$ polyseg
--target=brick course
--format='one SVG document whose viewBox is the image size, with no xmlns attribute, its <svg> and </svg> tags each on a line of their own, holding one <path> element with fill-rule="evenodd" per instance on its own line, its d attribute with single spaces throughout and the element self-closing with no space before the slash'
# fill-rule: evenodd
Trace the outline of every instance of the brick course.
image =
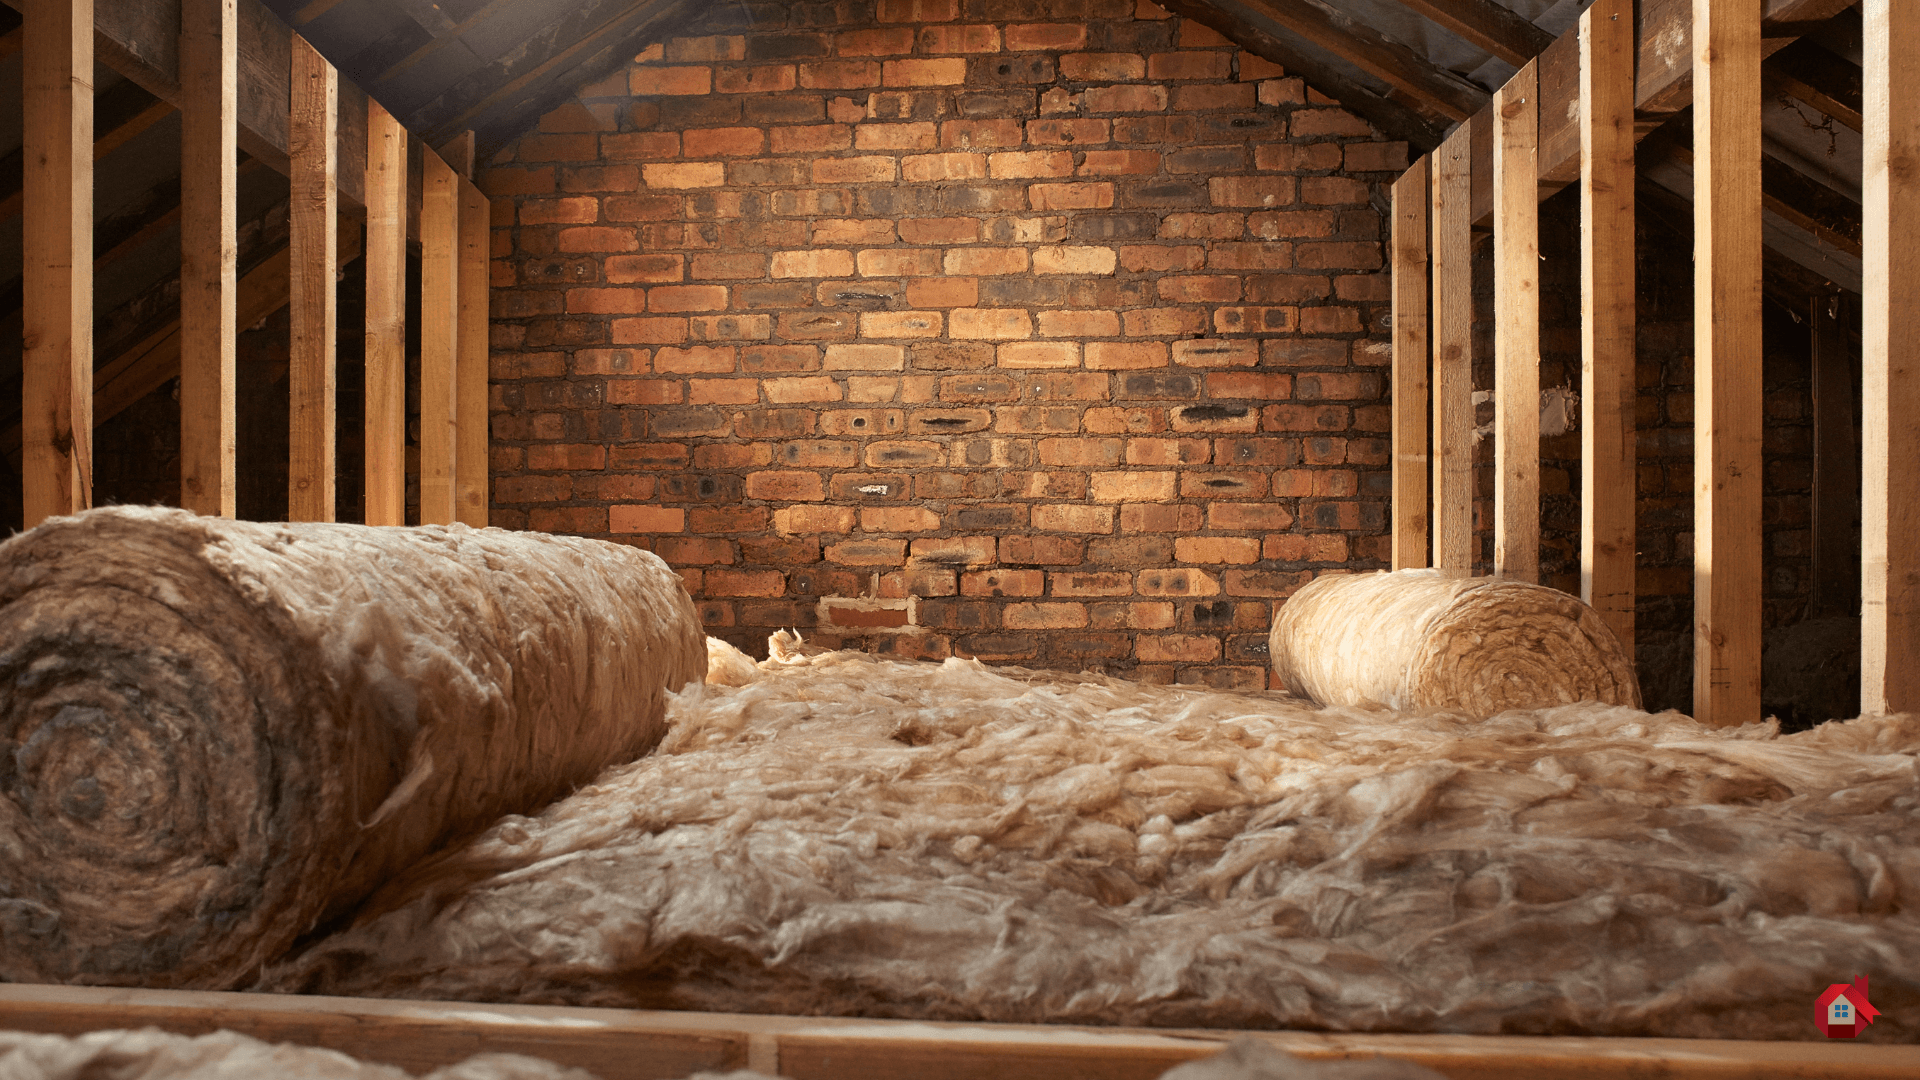
<svg viewBox="0 0 1920 1080">
<path fill-rule="evenodd" d="M 1406 149 L 1213 32 L 1138 0 L 1087 0 L 1058 17 L 1045 4 L 974 0 L 881 0 L 794 25 L 674 38 L 585 92 L 496 158 L 481 180 L 494 201 L 494 520 L 501 525 L 583 533 L 651 547 L 681 570 L 711 631 L 754 649 L 778 626 L 800 625 L 814 640 L 915 657 L 958 655 L 1074 669 L 1090 665 L 1148 680 L 1265 687 L 1264 632 L 1275 605 L 1319 571 L 1382 566 L 1386 509 L 1383 227 L 1373 193 L 1406 164 Z"/>
</svg>

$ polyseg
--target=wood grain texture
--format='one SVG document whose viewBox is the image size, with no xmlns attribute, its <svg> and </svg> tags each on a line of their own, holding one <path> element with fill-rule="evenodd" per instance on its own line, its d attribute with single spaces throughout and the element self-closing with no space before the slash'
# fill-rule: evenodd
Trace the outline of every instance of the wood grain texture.
<svg viewBox="0 0 1920 1080">
<path fill-rule="evenodd" d="M 1429 490 L 1431 465 L 1429 451 L 1429 280 L 1428 273 L 1431 158 L 1422 157 L 1394 183 L 1392 231 L 1392 385 L 1393 432 L 1391 560 L 1393 570 L 1429 566 Z"/>
<path fill-rule="evenodd" d="M 456 520 L 473 527 L 485 527 L 488 522 L 490 457 L 489 450 L 489 276 L 490 272 L 491 208 L 485 196 L 473 183 L 463 180 L 460 185 L 458 321 L 454 463 Z"/>
<path fill-rule="evenodd" d="M 290 402 L 289 519 L 296 521 L 331 521 L 335 518 L 336 420 L 336 276 L 338 267 L 337 150 L 338 75 L 333 67 L 302 38 L 295 35 L 290 53 L 292 85 L 288 141 L 292 171 L 290 187 Z"/>
<path fill-rule="evenodd" d="M 1429 19 L 1468 43 L 1480 48 L 1516 67 L 1523 66 L 1545 49 L 1552 39 L 1548 33 L 1505 6 L 1490 0 L 1397 0 L 1401 5 Z"/>
<path fill-rule="evenodd" d="M 198 513 L 230 517 L 235 514 L 235 289 L 237 274 L 237 0 L 183 0 L 181 7 L 182 190 L 181 203 L 181 505 Z"/>
<path fill-rule="evenodd" d="M 1484 106 L 1488 95 L 1477 86 L 1432 63 L 1425 56 L 1378 31 L 1366 23 L 1319 0 L 1244 0 L 1247 6 L 1261 12 L 1287 30 L 1331 52 L 1452 119 L 1463 120 Z"/>
<path fill-rule="evenodd" d="M 1580 18 L 1581 175 L 1581 447 L 1581 598 L 1594 608 L 1632 655 L 1635 634 L 1636 500 L 1635 384 L 1636 350 L 1634 61 L 1632 0 L 1600 0 Z"/>
<path fill-rule="evenodd" d="M 1763 1075 L 1801 1080 L 1900 1080 L 1920 1069 L 1920 1048 L 1893 1045 L 1681 1039 L 1233 1031 L 911 1021 L 372 999 L 314 996 L 0 984 L 0 1028 L 69 1035 L 108 1028 L 154 1027 L 187 1035 L 230 1029 L 263 1040 L 333 1048 L 421 1073 L 484 1052 L 527 1054 L 610 1077 L 682 1077 L 696 1071 L 750 1068 L 803 1080 L 884 1077 L 948 1080 L 1017 1076 L 1099 1077 L 1103 1080 L 1151 1080 L 1176 1064 L 1213 1054 L 1234 1038 L 1250 1037 L 1301 1057 L 1323 1061 L 1390 1055 L 1437 1069 L 1456 1080 L 1602 1080 L 1634 1077 L 1697 1080 Z"/>
<path fill-rule="evenodd" d="M 24 522 L 29 528 L 48 517 L 84 510 L 91 502 L 93 275 L 93 0 L 48 0 L 31 6 L 22 27 L 28 45 L 23 60 L 23 205 L 28 208 L 23 225 L 22 459 Z"/>
<path fill-rule="evenodd" d="M 1528 583 L 1538 582 L 1540 537 L 1539 460 L 1540 278 L 1538 189 L 1538 66 L 1531 60 L 1494 96 L 1493 109 L 1495 135 L 1493 147 L 1495 363 L 1495 464 L 1494 573 L 1502 578 Z"/>
<path fill-rule="evenodd" d="M 1693 48 L 1695 204 L 1694 716 L 1716 727 L 1760 721 L 1762 400 L 1761 358 L 1760 13 L 1746 0 L 1693 0 Z"/>
<path fill-rule="evenodd" d="M 1432 206 L 1432 398 L 1433 506 L 1431 522 L 1434 564 L 1452 576 L 1470 575 L 1473 562 L 1473 458 L 1474 454 L 1471 353 L 1472 284 L 1471 259 L 1471 149 L 1474 121 L 1463 122 L 1433 155 Z"/>
<path fill-rule="evenodd" d="M 406 445 L 405 440 L 406 314 L 407 134 L 379 103 L 367 100 L 367 146 L 364 187 L 367 197 L 365 339 L 365 523 L 381 525 L 405 525 Z"/>
<path fill-rule="evenodd" d="M 1864 0 L 1864 213 L 1862 533 L 1862 713 L 1920 711 L 1920 377 L 1920 253 L 1913 241 L 1920 224 L 1920 11 L 1908 0 Z"/>
<path fill-rule="evenodd" d="M 460 200 L 457 174 L 430 148 L 423 155 L 421 225 L 420 380 L 420 523 L 445 524 L 455 521 L 455 467 L 459 330 L 458 290 L 460 275 Z"/>
</svg>

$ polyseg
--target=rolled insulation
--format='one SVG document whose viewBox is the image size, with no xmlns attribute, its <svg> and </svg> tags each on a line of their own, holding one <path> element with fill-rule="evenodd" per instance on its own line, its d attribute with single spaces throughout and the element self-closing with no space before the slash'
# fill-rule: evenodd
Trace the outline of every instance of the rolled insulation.
<svg viewBox="0 0 1920 1080">
<path fill-rule="evenodd" d="M 678 577 L 651 553 L 600 541 L 450 526 L 407 528 L 235 522 L 160 508 L 108 508 L 53 520 L 0 544 L 0 980 L 213 988 L 232 986 L 425 854 L 513 812 L 535 810 L 660 741 L 666 692 L 701 680 L 707 660 L 698 620 Z"/>
<path fill-rule="evenodd" d="M 1287 600 L 1275 617 L 1269 640 L 1272 666 L 1290 692 L 1321 704 L 1383 706 L 1397 710 L 1454 709 L 1482 718 L 1515 708 L 1539 708 L 1585 701 L 1640 707 L 1641 697 L 1631 657 L 1592 607 L 1557 589 L 1502 579 L 1445 577 L 1435 569 L 1318 577 Z"/>
</svg>

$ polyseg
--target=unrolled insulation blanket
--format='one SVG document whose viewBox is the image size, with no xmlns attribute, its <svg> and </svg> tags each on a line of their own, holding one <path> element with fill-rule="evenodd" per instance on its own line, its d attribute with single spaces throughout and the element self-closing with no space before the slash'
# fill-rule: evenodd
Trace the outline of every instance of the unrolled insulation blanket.
<svg viewBox="0 0 1920 1080">
<path fill-rule="evenodd" d="M 0 544 L 0 980 L 223 988 L 252 977 L 293 941 L 435 849 L 513 812 L 535 810 L 659 741 L 667 692 L 702 678 L 707 659 L 697 619 L 678 577 L 652 554 L 605 542 L 451 526 L 414 528 L 240 523 L 158 508 L 111 508 L 53 520 Z"/>
<path fill-rule="evenodd" d="M 1771 724 L 1715 731 L 1680 715 L 1585 703 L 1471 719 L 1456 712 L 1320 709 L 1277 693 L 1230 693 L 988 668 L 975 662 L 891 663 L 848 652 L 806 656 L 780 647 L 742 687 L 693 686 L 674 697 L 662 746 L 533 817 L 510 817 L 377 894 L 357 924 L 268 971 L 257 988 L 330 994 L 938 1019 L 1320 1029 L 1815 1038 L 1810 1004 L 1830 983 L 1871 976 L 1876 1040 L 1920 1038 L 1920 717 L 1861 719 L 1782 737 Z"/>
<path fill-rule="evenodd" d="M 1631 657 L 1593 609 L 1570 594 L 1542 586 L 1492 578 L 1450 578 L 1433 569 L 1320 576 L 1298 591 L 1276 613 L 1269 640 L 1271 664 L 1289 691 L 1325 705 L 1384 706 L 1395 709 L 1456 709 L 1482 719 L 1513 708 L 1535 708 L 1586 701 L 1639 707 L 1641 698 Z"/>
</svg>

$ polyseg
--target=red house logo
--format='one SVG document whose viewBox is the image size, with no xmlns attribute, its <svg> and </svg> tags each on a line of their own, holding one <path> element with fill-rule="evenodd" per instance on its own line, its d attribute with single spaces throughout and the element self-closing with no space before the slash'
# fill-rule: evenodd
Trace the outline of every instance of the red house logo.
<svg viewBox="0 0 1920 1080">
<path fill-rule="evenodd" d="M 1880 1014 L 1868 1001 L 1868 978 L 1864 976 L 1855 979 L 1852 985 L 1840 983 L 1830 985 L 1816 1001 L 1816 1022 L 1822 1032 L 1829 1038 L 1853 1038 Z"/>
</svg>

